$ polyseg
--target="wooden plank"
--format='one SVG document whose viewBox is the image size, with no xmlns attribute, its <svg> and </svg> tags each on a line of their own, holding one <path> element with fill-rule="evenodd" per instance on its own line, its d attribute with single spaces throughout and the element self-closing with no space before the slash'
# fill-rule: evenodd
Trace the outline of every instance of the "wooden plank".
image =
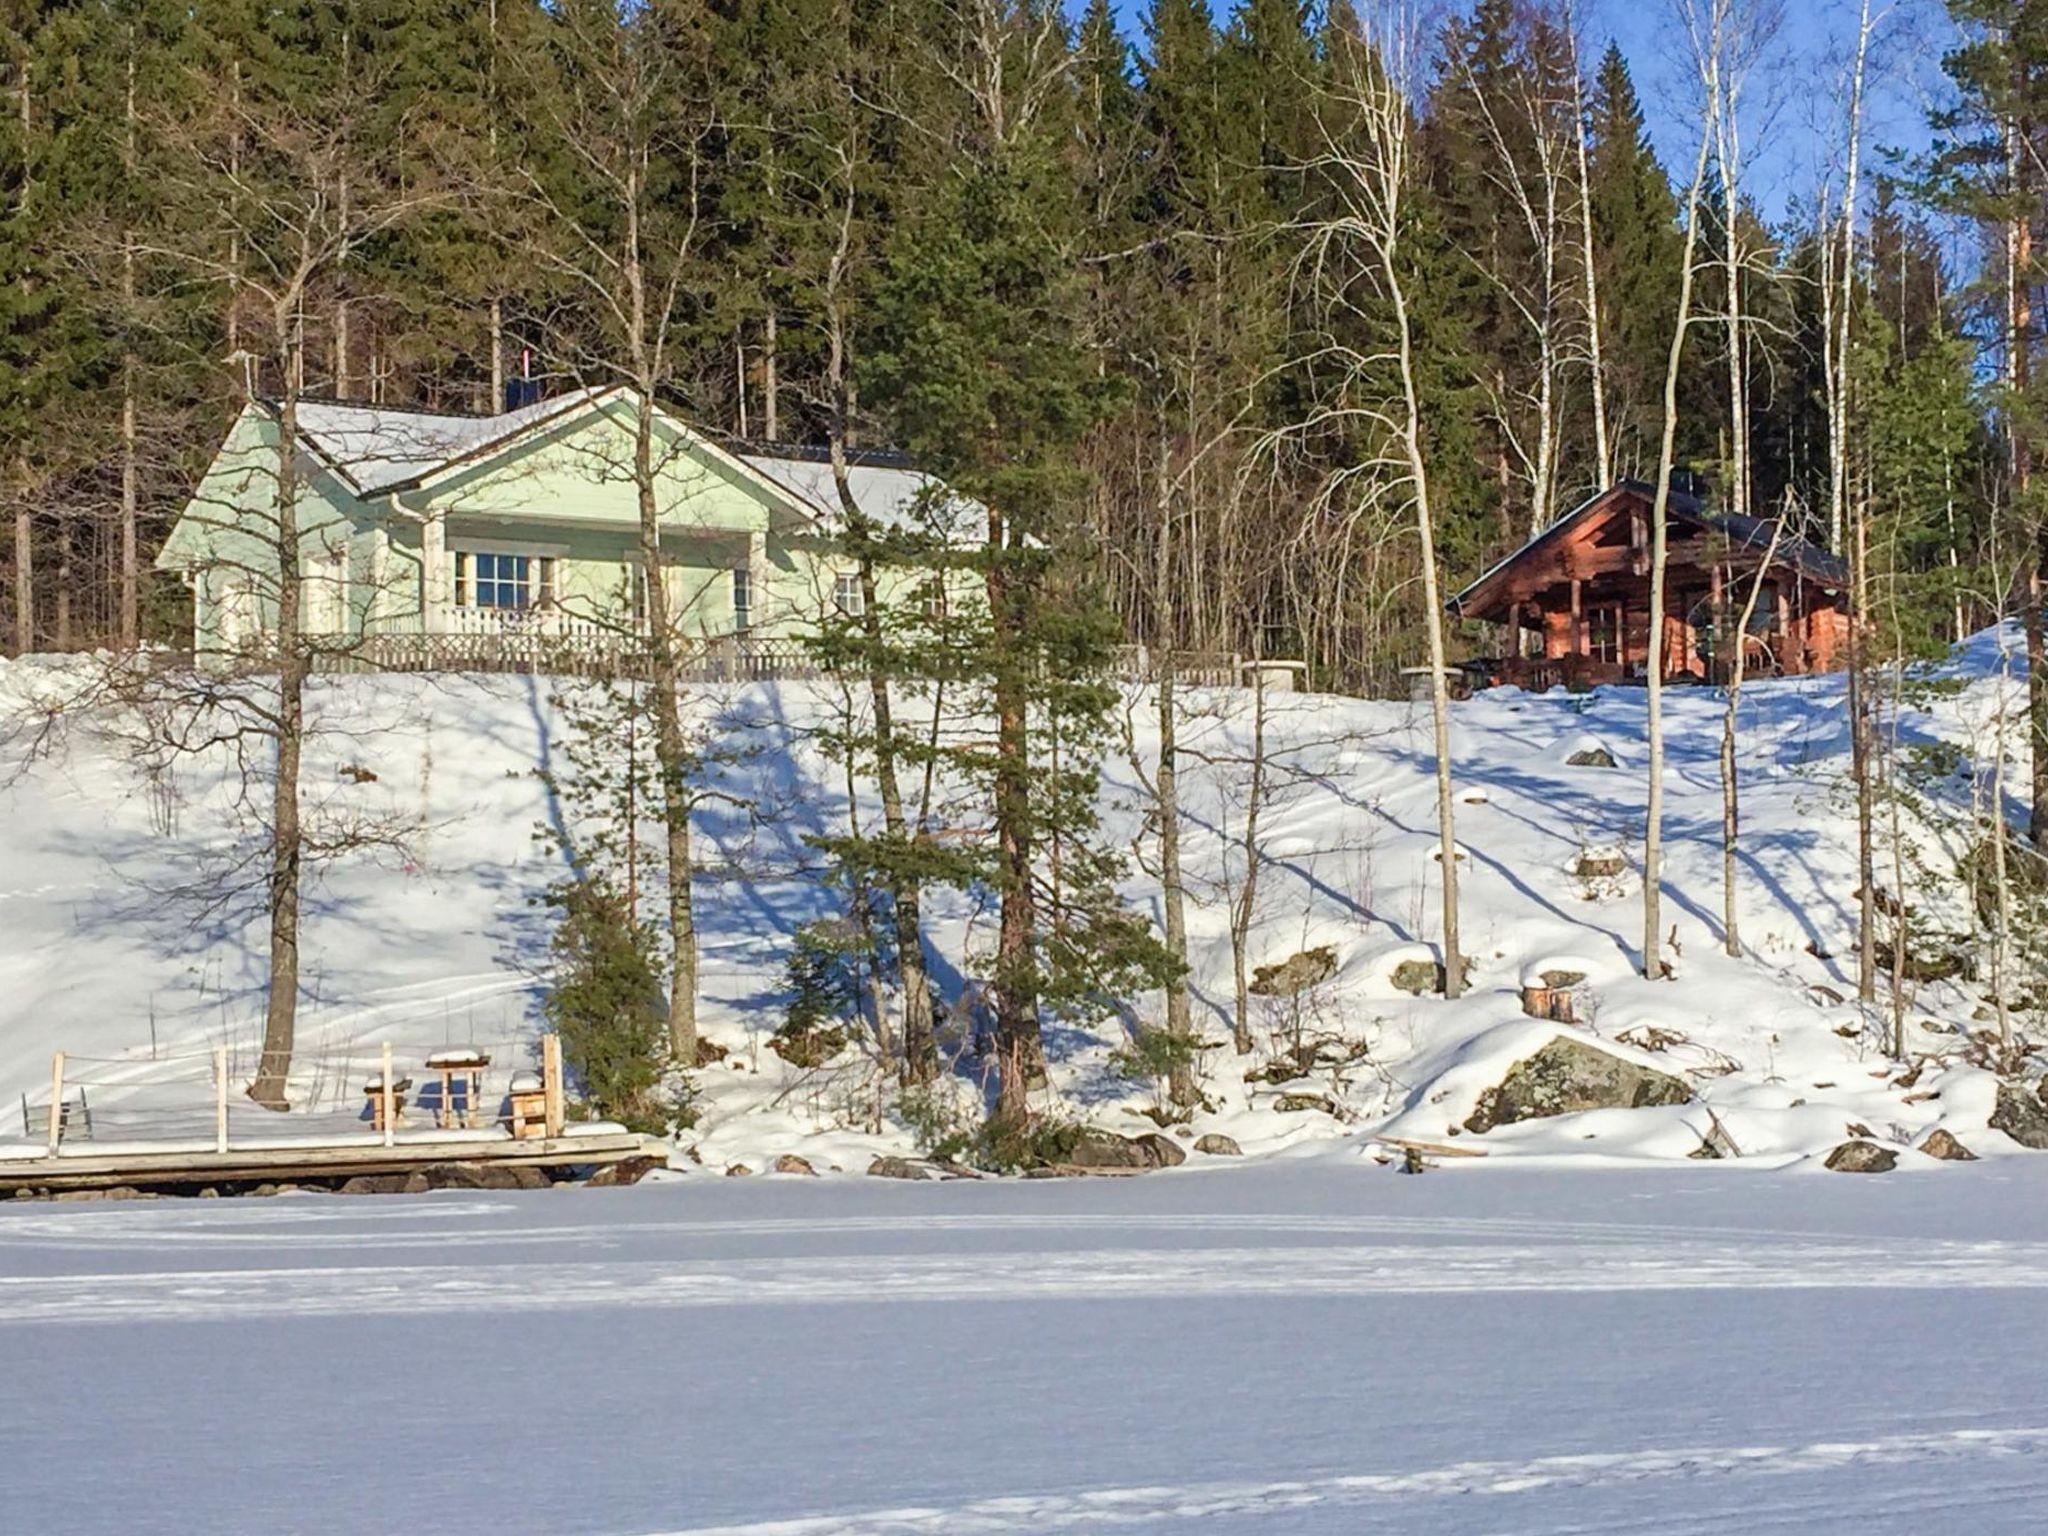
<svg viewBox="0 0 2048 1536">
<path fill-rule="evenodd" d="M 484 1162 L 531 1166 L 603 1165 L 649 1152 L 645 1137 L 623 1132 L 539 1140 L 479 1141 L 445 1138 L 400 1141 L 393 1148 L 375 1142 L 236 1149 L 226 1154 L 196 1151 L 72 1154 L 0 1161 L 0 1194 L 19 1188 L 85 1188 L 123 1185 L 202 1184 L 255 1180 L 286 1181 L 294 1177 L 348 1177 L 359 1173 L 404 1172 L 446 1162 Z"/>
<path fill-rule="evenodd" d="M 1402 1150 L 1414 1150 L 1429 1155 L 1457 1158 L 1483 1158 L 1489 1154 L 1482 1148 L 1470 1148 L 1374 1134 L 1366 1137 L 1368 1141 Z"/>
</svg>

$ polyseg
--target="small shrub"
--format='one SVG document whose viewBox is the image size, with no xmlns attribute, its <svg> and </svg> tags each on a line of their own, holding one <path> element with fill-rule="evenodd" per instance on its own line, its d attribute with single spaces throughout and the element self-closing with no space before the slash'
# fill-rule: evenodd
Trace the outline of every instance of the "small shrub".
<svg viewBox="0 0 2048 1536">
<path fill-rule="evenodd" d="M 686 1096 L 670 1078 L 664 1003 L 651 931 L 633 919 L 622 899 L 602 882 L 588 878 L 567 881 L 546 898 L 560 915 L 551 945 L 555 974 L 542 1011 L 562 1041 L 565 1064 L 581 1083 L 585 1102 L 600 1115 L 642 1132 L 664 1133 L 687 1120 Z"/>
<path fill-rule="evenodd" d="M 770 1042 L 770 1049 L 793 1065 L 807 1069 L 823 1065 L 844 1050 L 854 1036 L 860 1017 L 862 965 L 871 952 L 864 936 L 855 925 L 840 919 L 809 923 L 797 932 L 785 969 L 786 984 L 791 994 L 783 1022 Z"/>
</svg>

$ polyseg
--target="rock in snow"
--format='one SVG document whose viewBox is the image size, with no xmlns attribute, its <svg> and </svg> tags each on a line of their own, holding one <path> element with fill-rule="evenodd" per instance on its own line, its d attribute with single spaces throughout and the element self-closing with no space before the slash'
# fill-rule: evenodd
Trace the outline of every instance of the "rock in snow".
<svg viewBox="0 0 2048 1536">
<path fill-rule="evenodd" d="M 1855 1173 L 1882 1173 L 1892 1171 L 1897 1165 L 1897 1153 L 1893 1150 L 1865 1140 L 1851 1140 L 1838 1145 L 1827 1157 L 1825 1167 L 1832 1171 Z"/>
<path fill-rule="evenodd" d="M 1204 1155 L 1234 1157 L 1243 1155 L 1239 1144 L 1229 1136 L 1218 1133 L 1208 1133 L 1198 1138 L 1194 1145 L 1195 1151 Z"/>
<path fill-rule="evenodd" d="M 1483 1093 L 1464 1128 L 1480 1134 L 1498 1125 L 1594 1109 L 1643 1107 L 1687 1103 L 1694 1097 L 1689 1087 L 1677 1077 L 1630 1062 L 1577 1040 L 1559 1036 L 1530 1057 L 1514 1064 L 1500 1084 Z"/>
<path fill-rule="evenodd" d="M 1919 1145 L 1918 1150 L 1924 1154 L 1937 1159 L 1963 1161 L 1976 1160 L 1977 1155 L 1969 1150 L 1945 1128 L 1935 1128 Z"/>
<path fill-rule="evenodd" d="M 910 1180 L 935 1180 L 952 1176 L 948 1171 L 927 1160 L 886 1155 L 873 1158 L 866 1171 L 867 1176 Z"/>
<path fill-rule="evenodd" d="M 1066 1165 L 1079 1169 L 1125 1169 L 1144 1170 L 1177 1166 L 1186 1160 L 1186 1153 L 1169 1138 L 1156 1132 L 1128 1138 L 1103 1130 L 1088 1128 L 1083 1130 L 1066 1159 Z"/>
<path fill-rule="evenodd" d="M 1298 953 L 1277 964 L 1257 967 L 1248 988 L 1255 996 L 1293 997 L 1334 977 L 1337 969 L 1337 957 L 1333 946 L 1319 946 Z"/>
<path fill-rule="evenodd" d="M 664 1165 L 659 1159 L 645 1154 L 627 1158 L 599 1169 L 585 1182 L 591 1187 L 610 1187 L 636 1184 L 650 1173 Z"/>
<path fill-rule="evenodd" d="M 2003 1131 L 2023 1146 L 2037 1150 L 2048 1150 L 2048 1107 L 2037 1092 L 2030 1092 L 2019 1083 L 2003 1083 L 1998 1086 L 1995 1108 L 1988 1122 L 1990 1128 Z"/>
</svg>

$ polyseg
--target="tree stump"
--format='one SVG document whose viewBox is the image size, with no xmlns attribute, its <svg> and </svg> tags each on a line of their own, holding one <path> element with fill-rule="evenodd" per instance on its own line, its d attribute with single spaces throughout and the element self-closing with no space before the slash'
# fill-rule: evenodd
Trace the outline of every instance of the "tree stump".
<svg viewBox="0 0 2048 1536">
<path fill-rule="evenodd" d="M 1550 1021 L 1570 1023 L 1575 1022 L 1574 997 L 1573 989 L 1569 987 L 1555 987 L 1541 983 L 1523 986 L 1521 993 L 1522 1008 L 1526 1016 Z"/>
</svg>

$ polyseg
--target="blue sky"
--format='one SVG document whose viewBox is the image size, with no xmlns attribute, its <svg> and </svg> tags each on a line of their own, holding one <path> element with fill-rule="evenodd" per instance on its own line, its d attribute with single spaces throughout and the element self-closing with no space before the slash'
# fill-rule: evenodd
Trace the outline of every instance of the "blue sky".
<svg viewBox="0 0 2048 1536">
<path fill-rule="evenodd" d="M 1824 171 L 1839 177 L 1845 107 L 1841 88 L 1855 40 L 1859 0 L 1776 0 L 1781 17 L 1775 45 L 1746 88 L 1743 109 L 1749 195 L 1773 217 L 1784 217 L 1811 200 Z M 1610 37 L 1620 43 L 1644 101 L 1660 156 L 1676 178 L 1688 174 L 1697 145 L 1691 66 L 1676 17 L 1683 0 L 1577 0 L 1589 68 Z M 1873 152 L 1887 147 L 1915 153 L 1927 143 L 1926 112 L 1942 90 L 1940 57 L 1953 38 L 1941 0 L 1872 0 L 1873 12 L 1881 14 L 1868 93 L 1865 170 L 1879 163 Z M 1135 37 L 1145 0 L 1117 0 L 1117 10 Z M 1453 0 L 1419 0 L 1424 9 L 1448 9 Z M 1221 12 L 1233 0 L 1211 0 Z"/>
<path fill-rule="evenodd" d="M 1844 89 L 1859 22 L 1859 0 L 1779 0 L 1781 15 L 1774 46 L 1747 86 L 1742 104 L 1749 193 L 1775 216 L 1809 203 L 1823 172 L 1839 176 L 1846 135 Z M 1884 149 L 1917 154 L 1928 143 L 1927 111 L 1945 96 L 1940 59 L 1955 38 L 1940 0 L 1871 0 L 1877 24 L 1868 83 L 1864 154 L 1865 186 Z M 1590 48 L 1602 48 L 1610 35 L 1622 46 L 1648 110 L 1660 156 L 1675 176 L 1688 173 L 1697 144 L 1694 119 L 1675 103 L 1690 103 L 1686 77 L 1691 67 L 1675 20 L 1676 0 L 1589 0 L 1582 25 Z"/>
</svg>

